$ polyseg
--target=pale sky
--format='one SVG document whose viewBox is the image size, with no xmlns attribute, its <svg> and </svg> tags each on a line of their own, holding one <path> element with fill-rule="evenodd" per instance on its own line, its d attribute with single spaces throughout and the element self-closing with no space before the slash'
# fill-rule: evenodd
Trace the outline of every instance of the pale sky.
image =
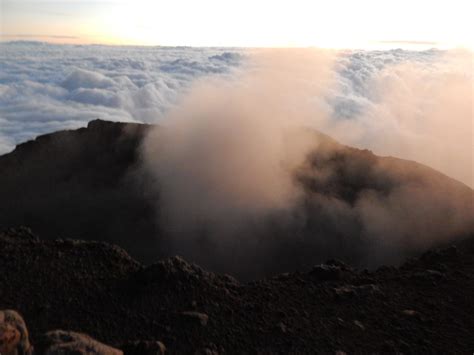
<svg viewBox="0 0 474 355">
<path fill-rule="evenodd" d="M 54 1 L 28 0 L 0 0 L 0 28 L 1 40 L 37 40 L 64 43 L 92 43 L 154 45 L 270 47 L 288 47 L 313 46 L 335 48 L 411 47 L 461 47 L 474 48 L 473 27 L 474 0 L 401 0 L 393 1 L 371 0 L 261 0 L 106 0 L 100 1 L 58 0 Z"/>
</svg>

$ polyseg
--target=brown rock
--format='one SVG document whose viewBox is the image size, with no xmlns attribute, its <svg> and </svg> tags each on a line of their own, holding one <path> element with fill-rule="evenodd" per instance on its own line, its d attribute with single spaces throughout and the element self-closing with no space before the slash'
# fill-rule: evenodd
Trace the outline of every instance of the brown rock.
<svg viewBox="0 0 474 355">
<path fill-rule="evenodd" d="M 44 339 L 44 355 L 51 355 L 74 354 L 81 355 L 123 355 L 122 351 L 101 343 L 98 341 L 85 334 L 70 331 L 54 330 L 45 334 Z"/>
<path fill-rule="evenodd" d="M 358 320 L 354 320 L 354 323 L 359 329 L 364 330 L 366 329 L 364 325 L 359 321 Z"/>
<path fill-rule="evenodd" d="M 375 295 L 380 296 L 384 294 L 377 285 L 371 284 L 366 285 L 357 286 L 351 285 L 346 285 L 334 288 L 335 295 L 341 298 L 364 297 Z"/>
<path fill-rule="evenodd" d="M 191 320 L 196 322 L 202 325 L 202 326 L 206 326 L 209 318 L 207 314 L 193 311 L 185 311 L 187 312 L 182 312 L 181 315 L 183 318 Z"/>
<path fill-rule="evenodd" d="M 30 343 L 28 332 L 25 322 L 18 312 L 11 310 L 0 311 L 0 354 L 5 355 L 29 355 L 33 353 L 33 348 Z"/>
</svg>

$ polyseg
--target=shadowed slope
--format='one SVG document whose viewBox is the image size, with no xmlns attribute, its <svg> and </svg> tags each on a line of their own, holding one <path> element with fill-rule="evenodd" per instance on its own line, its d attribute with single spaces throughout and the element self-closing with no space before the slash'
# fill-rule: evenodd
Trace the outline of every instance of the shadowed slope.
<svg viewBox="0 0 474 355">
<path fill-rule="evenodd" d="M 142 262 L 149 263 L 161 257 L 179 254 L 213 270 L 223 271 L 250 278 L 265 274 L 303 269 L 334 256 L 361 267 L 400 262 L 406 256 L 466 235 L 473 230 L 473 190 L 462 184 L 421 164 L 394 158 L 376 156 L 370 152 L 344 146 L 322 134 L 313 131 L 315 148 L 306 161 L 295 173 L 295 180 L 302 192 L 301 198 L 290 211 L 270 214 L 263 219 L 249 222 L 242 233 L 227 246 L 233 253 L 223 252 L 206 237 L 206 226 L 184 246 L 176 248 L 161 227 L 159 210 L 167 207 L 159 204 L 159 196 L 148 188 L 150 178 L 140 167 L 140 143 L 151 126 L 126 123 L 114 123 L 97 120 L 89 123 L 88 127 L 73 131 L 64 131 L 41 136 L 34 141 L 19 145 L 15 151 L 0 158 L 0 226 L 28 225 L 46 238 L 63 236 L 116 243 Z"/>
<path fill-rule="evenodd" d="M 97 120 L 89 123 L 88 127 L 72 131 L 62 131 L 37 137 L 37 139 L 20 145 L 11 153 L 0 157 L 0 226 L 28 225 L 34 228 L 41 235 L 67 236 L 83 239 L 108 241 L 120 244 L 141 259 L 151 260 L 156 257 L 158 234 L 154 222 L 154 214 L 143 192 L 132 177 L 137 161 L 137 150 L 141 140 L 148 127 L 146 125 L 115 123 Z"/>
<path fill-rule="evenodd" d="M 447 249 L 431 251 L 404 264 L 401 268 L 383 267 L 374 272 L 359 272 L 336 260 L 299 272 L 292 272 L 245 284 L 240 283 L 231 277 L 208 272 L 178 257 L 162 260 L 146 268 L 119 248 L 105 243 L 64 240 L 42 241 L 25 229 L 0 232 L 0 285 L 0 309 L 16 309 L 24 316 L 35 348 L 39 349 L 40 335 L 49 330 L 60 329 L 84 332 L 103 342 L 120 348 L 128 340 L 158 340 L 164 342 L 170 353 L 206 353 L 205 348 L 222 353 L 272 354 L 277 353 L 335 353 L 339 350 L 349 353 L 469 353 L 474 346 L 474 325 L 472 296 L 474 292 L 474 246 L 472 237 Z"/>
</svg>

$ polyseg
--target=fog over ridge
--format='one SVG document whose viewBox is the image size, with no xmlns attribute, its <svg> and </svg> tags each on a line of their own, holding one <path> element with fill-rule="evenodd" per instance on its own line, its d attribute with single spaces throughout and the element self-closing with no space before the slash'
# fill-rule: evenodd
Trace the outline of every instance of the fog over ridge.
<svg viewBox="0 0 474 355">
<path fill-rule="evenodd" d="M 79 127 L 96 118 L 111 120 L 159 123 L 199 79 L 221 77 L 233 84 L 248 67 L 259 50 L 240 49 L 96 46 L 78 45 L 53 45 L 45 43 L 21 41 L 0 44 L 2 65 L 0 72 L 0 153 L 11 151 L 15 144 L 55 130 Z M 312 119 L 314 127 L 332 135 L 343 143 L 372 150 L 376 153 L 412 159 L 429 165 L 473 187 L 472 118 L 472 53 L 459 50 L 442 51 L 438 50 L 413 51 L 401 50 L 370 51 L 350 50 L 335 52 L 332 81 L 320 96 L 312 95 L 311 90 L 302 93 L 308 100 L 325 106 L 329 114 L 324 122 L 317 118 Z M 300 59 L 294 55 L 295 67 Z M 287 76 L 295 74 L 288 71 Z"/>
<path fill-rule="evenodd" d="M 255 51 L 246 67 L 231 81 L 220 78 L 198 80 L 180 102 L 146 138 L 142 147 L 144 171 L 153 177 L 154 184 L 146 186 L 157 202 L 157 219 L 168 235 L 170 249 L 211 268 L 239 273 L 254 271 L 259 263 L 273 265 L 266 260 L 282 255 L 291 259 L 291 252 L 281 248 L 295 249 L 294 259 L 301 262 L 306 259 L 296 245 L 306 245 L 310 258 L 338 256 L 360 265 L 375 265 L 398 262 L 411 253 L 461 236 L 474 230 L 473 191 L 464 185 L 459 186 L 426 167 L 394 158 L 378 158 L 369 152 L 348 148 L 318 133 L 319 129 L 345 142 L 362 142 L 368 138 L 376 143 L 375 151 L 385 149 L 394 155 L 418 155 L 420 161 L 432 158 L 428 151 L 446 151 L 447 155 L 436 154 L 434 162 L 448 170 L 455 151 L 463 172 L 469 173 L 471 156 L 468 136 L 464 133 L 469 127 L 469 102 L 456 96 L 466 97 L 469 80 L 450 72 L 440 83 L 448 83 L 455 99 L 438 91 L 444 86 L 423 84 L 433 74 L 417 64 L 395 64 L 388 74 L 384 69 L 371 87 L 382 86 L 374 94 L 373 103 L 351 118 L 335 116 L 334 108 L 325 101 L 341 83 L 333 69 L 339 59 L 336 52 L 312 49 L 288 50 Z M 418 130 L 420 101 L 432 116 L 422 117 L 426 130 Z M 458 113 L 454 127 L 442 123 L 442 117 L 449 112 Z M 445 64 L 450 69 L 452 57 Z M 420 152 L 403 149 L 407 146 Z M 412 97 L 417 90 L 420 97 Z"/>
</svg>

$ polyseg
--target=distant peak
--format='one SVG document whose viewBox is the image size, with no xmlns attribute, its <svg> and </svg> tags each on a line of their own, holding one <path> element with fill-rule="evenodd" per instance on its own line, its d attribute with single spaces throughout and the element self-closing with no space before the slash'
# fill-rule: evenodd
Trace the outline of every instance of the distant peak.
<svg viewBox="0 0 474 355">
<path fill-rule="evenodd" d="M 115 122 L 103 120 L 98 118 L 88 122 L 87 128 L 93 128 L 103 126 L 108 126 L 115 123 Z"/>
</svg>

